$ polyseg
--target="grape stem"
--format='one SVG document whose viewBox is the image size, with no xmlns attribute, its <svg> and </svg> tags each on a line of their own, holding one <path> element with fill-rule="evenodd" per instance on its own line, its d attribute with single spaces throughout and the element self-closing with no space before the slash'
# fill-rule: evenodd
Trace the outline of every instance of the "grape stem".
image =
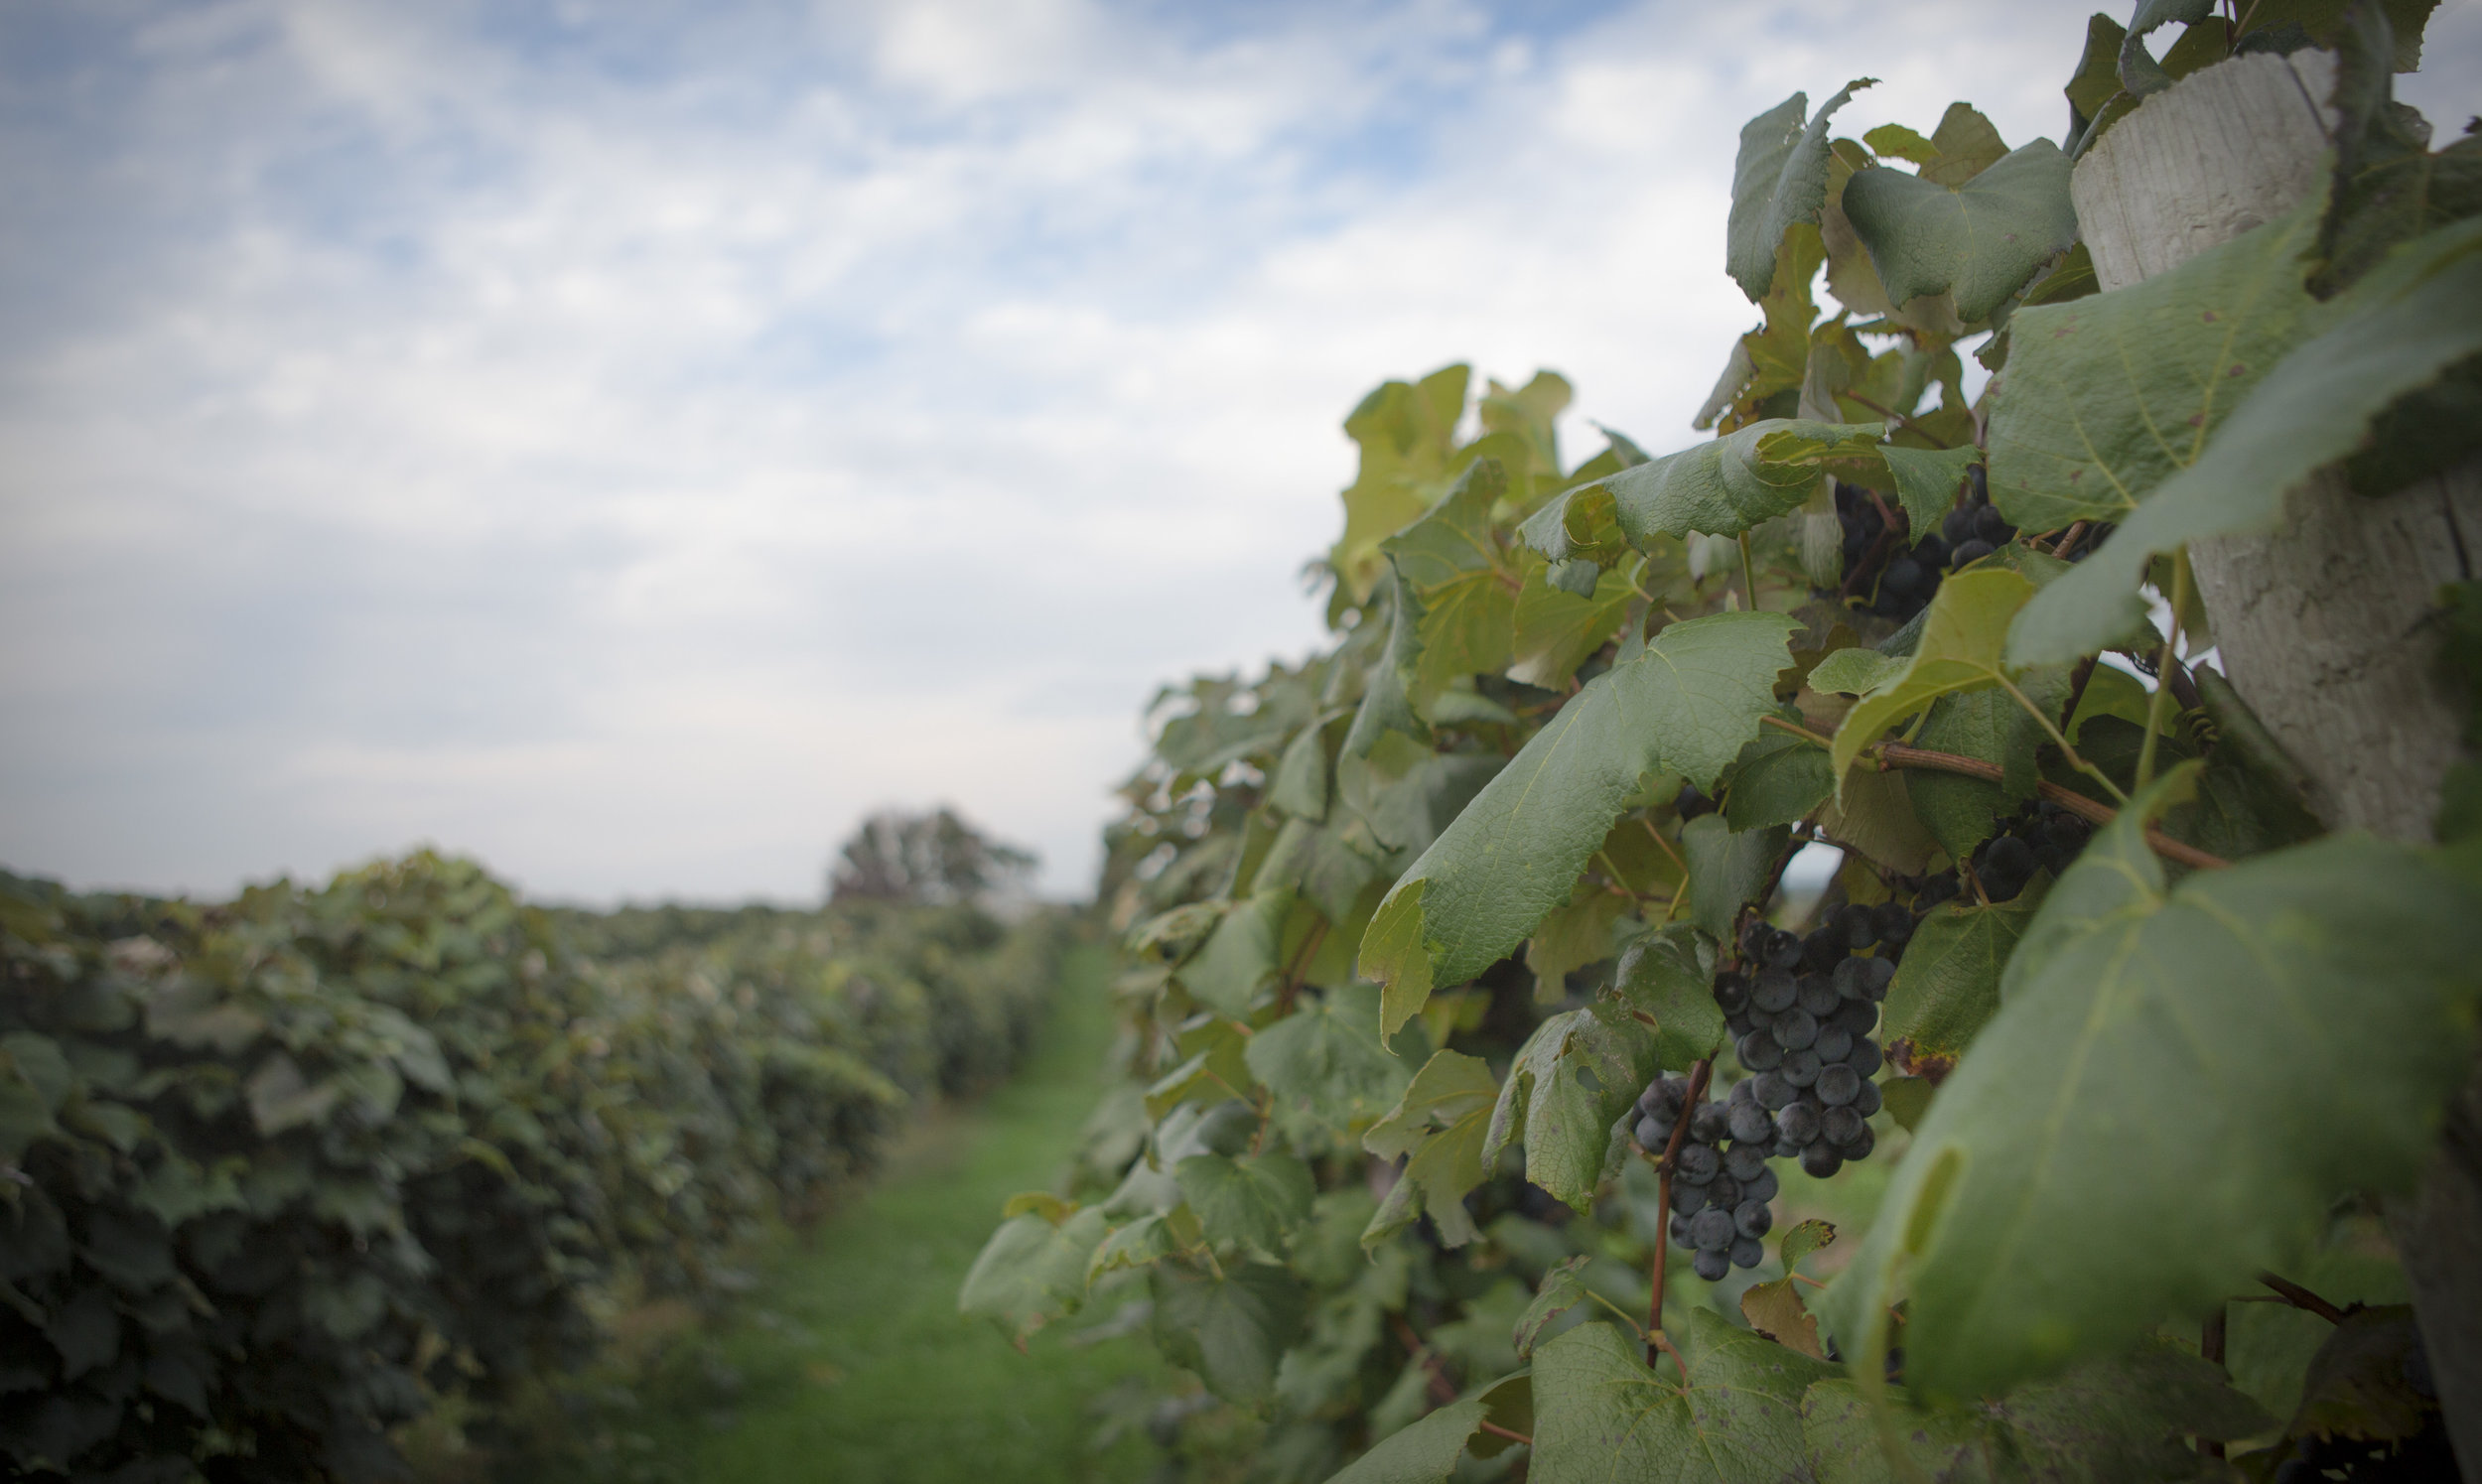
<svg viewBox="0 0 2482 1484">
<path fill-rule="evenodd" d="M 1762 714 L 1759 719 L 1762 724 L 1773 726 L 1823 748 L 1833 747 L 1830 740 L 1808 729 L 1769 714 Z"/>
<path fill-rule="evenodd" d="M 2227 1306 L 2219 1302 L 2201 1327 L 2200 1352 L 2202 1358 L 2220 1369 L 2226 1366 L 2227 1332 Z M 2218 1458 L 2225 1457 L 2225 1445 L 2221 1440 L 2200 1438 L 2200 1450 L 2203 1456 Z"/>
<path fill-rule="evenodd" d="M 1530 1446 L 1534 1443 L 1532 1437 L 1483 1419 L 1478 1424 L 1480 1430 Z"/>
<path fill-rule="evenodd" d="M 2271 1272 L 2261 1272 L 2258 1280 L 2291 1305 L 2315 1314 L 2333 1324 L 2342 1324 L 2347 1317 L 2346 1312 L 2319 1295 Z"/>
<path fill-rule="evenodd" d="M 1402 1314 L 1391 1314 L 1391 1322 L 1414 1362 L 1424 1369 L 1430 1391 L 1435 1402 L 1442 1406 L 1455 1401 L 1456 1390 L 1441 1368 L 1433 1351 L 1419 1336 Z"/>
<path fill-rule="evenodd" d="M 1885 742 L 1875 748 L 1880 768 L 1910 768 L 1954 772 L 1997 782 L 2004 781 L 2004 771 L 1999 764 L 1979 758 Z M 2037 782 L 2041 795 L 2098 826 L 2111 823 L 2120 810 L 2045 779 Z M 2198 869 L 2222 869 L 2232 863 L 2173 839 L 2151 826 L 2145 832 L 2146 845 L 2163 858 Z"/>
<path fill-rule="evenodd" d="M 1679 1367 L 1684 1385 L 1689 1381 L 1686 1364 L 1664 1334 L 1663 1315 L 1669 1226 L 1671 1222 L 1673 1177 L 1678 1157 L 1696 1110 L 1703 1105 L 1712 1067 L 1712 1058 L 1702 1058 L 1693 1064 L 1687 1098 L 1657 1163 L 1662 1217 L 1658 1223 L 1651 1265 L 1651 1292 L 1647 1336 L 1646 1362 L 1650 1370 L 1656 1368 L 1658 1354 L 1669 1354 Z"/>
</svg>

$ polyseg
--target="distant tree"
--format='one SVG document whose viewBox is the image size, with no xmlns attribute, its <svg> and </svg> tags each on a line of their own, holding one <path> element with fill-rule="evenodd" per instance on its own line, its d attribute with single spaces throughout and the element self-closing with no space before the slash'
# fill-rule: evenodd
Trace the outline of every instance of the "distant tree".
<svg viewBox="0 0 2482 1484">
<path fill-rule="evenodd" d="M 986 837 L 949 807 L 925 815 L 885 810 L 870 817 L 841 849 L 839 860 L 830 873 L 829 893 L 831 901 L 880 901 L 909 903 L 949 903 L 973 901 L 1022 881 L 1037 864 L 1034 854 Z"/>
</svg>

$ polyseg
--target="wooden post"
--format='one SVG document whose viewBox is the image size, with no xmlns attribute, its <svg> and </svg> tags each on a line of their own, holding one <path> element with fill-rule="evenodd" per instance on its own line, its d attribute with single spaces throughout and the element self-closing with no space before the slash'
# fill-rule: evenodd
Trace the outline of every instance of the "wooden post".
<svg viewBox="0 0 2482 1484">
<path fill-rule="evenodd" d="M 2376 500 L 2354 495 L 2338 469 L 2322 470 L 2288 492 L 2281 530 L 2194 542 L 2190 554 L 2225 673 L 2308 780 L 2309 804 L 2325 824 L 2407 840 L 2429 840 L 2442 777 L 2461 751 L 2462 702 L 2440 672 L 2429 618 L 2439 585 L 2472 578 L 2482 551 L 2482 463 L 2472 463 Z M 2336 59 L 2329 53 L 2246 56 L 2193 73 L 2120 121 L 2076 166 L 2071 189 L 2102 289 L 2138 282 L 2298 205 L 2328 171 Z M 2451 1101 L 2444 1138 L 2414 1198 L 2390 1205 L 2390 1225 L 2414 1289 L 2415 1306 L 2466 1484 L 2482 1484 L 2482 1077 Z"/>
</svg>

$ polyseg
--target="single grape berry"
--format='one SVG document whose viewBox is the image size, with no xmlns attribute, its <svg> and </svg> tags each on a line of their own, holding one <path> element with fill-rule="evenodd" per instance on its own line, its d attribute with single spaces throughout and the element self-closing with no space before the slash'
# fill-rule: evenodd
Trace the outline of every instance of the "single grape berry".
<svg viewBox="0 0 2482 1484">
<path fill-rule="evenodd" d="M 1744 1205 L 1754 1200 L 1762 1204 L 1770 1201 L 1778 1194 L 1779 1182 L 1776 1174 L 1771 1167 L 1762 1170 L 1757 1177 L 1743 1182 L 1742 1193 Z"/>
<path fill-rule="evenodd" d="M 1849 904 L 1838 911 L 1834 922 L 1844 937 L 1848 952 L 1858 952 L 1869 946 L 1877 939 L 1873 916 L 1870 908 L 1857 904 Z"/>
<path fill-rule="evenodd" d="M 2014 538 L 2016 531 L 1994 506 L 1984 505 L 1976 514 L 1974 522 L 1974 535 L 1996 547 L 2003 545 Z"/>
<path fill-rule="evenodd" d="M 1843 1003 L 1828 1023 L 1857 1038 L 1866 1036 L 1877 1022 L 1877 1006 L 1866 1000 Z"/>
<path fill-rule="evenodd" d="M 1698 1212 L 1690 1221 L 1690 1236 L 1693 1244 L 1700 1249 L 1726 1248 L 1735 1235 L 1732 1218 L 1729 1212 L 1710 1205 Z"/>
<path fill-rule="evenodd" d="M 1878 1112 L 1883 1104 L 1882 1091 L 1876 1083 L 1864 1080 L 1861 1085 L 1854 1102 L 1850 1105 L 1860 1115 L 1866 1118 Z M 1876 1049 L 1873 1045 L 1873 1061 L 1878 1059 Z"/>
<path fill-rule="evenodd" d="M 1895 976 L 1896 966 L 1892 961 L 1882 958 L 1864 960 L 1868 999 L 1875 1003 L 1882 1001 Z"/>
<path fill-rule="evenodd" d="M 1816 1178 L 1832 1177 L 1841 1167 L 1845 1159 L 1842 1153 L 1823 1139 L 1802 1150 L 1801 1163 L 1805 1172 Z"/>
<path fill-rule="evenodd" d="M 1670 1205 L 1673 1212 L 1685 1218 L 1693 1214 L 1705 1205 L 1706 1190 L 1704 1185 L 1686 1182 L 1676 1177 L 1671 1196 Z"/>
<path fill-rule="evenodd" d="M 1635 1130 L 1635 1137 L 1640 1147 L 1652 1153 L 1660 1153 L 1669 1142 L 1673 1126 L 1649 1117 L 1641 1117 Z"/>
<path fill-rule="evenodd" d="M 1868 964 L 1877 961 L 1863 958 L 1850 958 L 1838 965 L 1830 979 L 1839 999 L 1846 1001 L 1863 1000 L 1867 998 Z M 1825 1014 L 1824 1011 L 1813 1011 L 1813 1013 Z"/>
<path fill-rule="evenodd" d="M 1743 1067 L 1755 1073 L 1768 1072 L 1781 1065 L 1783 1057 L 1783 1048 L 1775 1039 L 1770 1029 L 1753 1028 L 1736 1041 L 1735 1050 Z"/>
<path fill-rule="evenodd" d="M 1864 1097 L 1874 1102 L 1877 1096 L 1875 1085 L 1866 1080 L 1877 1072 L 1883 1064 L 1883 1053 L 1875 1041 L 1858 1035 L 1846 1063 L 1864 1079 Z M 1875 1112 L 1875 1106 L 1867 1111 Z"/>
<path fill-rule="evenodd" d="M 1798 984 L 1791 972 L 1781 969 L 1770 969 L 1759 974 L 1753 984 L 1750 997 L 1751 1011 L 1772 1016 L 1792 1008 L 1798 999 Z"/>
<path fill-rule="evenodd" d="M 1710 1282 L 1721 1282 L 1730 1272 L 1730 1264 L 1725 1251 L 1702 1249 L 1697 1251 L 1693 1259 L 1693 1270 L 1700 1279 Z"/>
<path fill-rule="evenodd" d="M 1669 1216 L 1668 1231 L 1670 1240 L 1674 1245 L 1689 1246 L 1689 1217 L 1675 1211 Z"/>
<path fill-rule="evenodd" d="M 1739 1012 L 1748 1008 L 1750 987 L 1746 978 L 1738 973 L 1728 971 L 1717 977 L 1713 989 L 1714 1000 L 1727 1015 Z"/>
<path fill-rule="evenodd" d="M 1724 1172 L 1745 1186 L 1766 1168 L 1763 1149 L 1758 1147 L 1771 1141 L 1774 1136 L 1772 1117 L 1750 1105 L 1756 1114 L 1755 1123 L 1756 1132 L 1747 1134 L 1741 1132 L 1737 1118 L 1734 1133 L 1735 1145 L 1724 1152 Z"/>
<path fill-rule="evenodd" d="M 1737 1101 L 1733 1104 L 1729 1122 L 1729 1135 L 1735 1141 L 1741 1143 L 1755 1143 L 1770 1138 L 1771 1119 L 1768 1112 L 1753 1097 L 1744 1101 Z M 1731 1168 L 1732 1152 L 1726 1152 L 1726 1168 Z"/>
<path fill-rule="evenodd" d="M 1799 966 L 1808 973 L 1827 973 L 1847 955 L 1841 935 L 1832 926 L 1815 931 L 1803 939 L 1803 953 Z"/>
<path fill-rule="evenodd" d="M 1799 1098 L 1799 1090 L 1781 1076 L 1780 1072 L 1768 1071 L 1751 1080 L 1757 1089 L 1756 1100 L 1760 1106 L 1772 1112 L 1789 1105 Z"/>
<path fill-rule="evenodd" d="M 1830 1022 L 1822 1027 L 1812 1048 L 1825 1064 L 1832 1065 L 1848 1060 L 1856 1041 L 1854 1033 L 1841 1023 Z"/>
<path fill-rule="evenodd" d="M 1820 1113 L 1816 1107 L 1806 1102 L 1797 1102 L 1780 1111 L 1774 1120 L 1779 1136 L 1805 1146 L 1817 1139 L 1820 1125 Z"/>
<path fill-rule="evenodd" d="M 1740 1182 L 1726 1171 L 1720 1171 L 1708 1187 L 1707 1197 L 1710 1207 L 1728 1210 L 1738 1204 L 1742 1198 Z"/>
<path fill-rule="evenodd" d="M 1865 1124 L 1857 1138 L 1847 1146 L 1844 1152 L 1846 1158 L 1857 1161 L 1866 1158 L 1874 1147 L 1875 1140 L 1874 1132 Z"/>
<path fill-rule="evenodd" d="M 1754 1089 L 1746 1078 L 1732 1085 L 1726 1101 L 1727 1107 L 1737 1104 L 1747 1103 L 1754 1100 Z"/>
<path fill-rule="evenodd" d="M 1701 1103 L 1691 1117 L 1691 1136 L 1702 1145 L 1717 1145 L 1727 1137 L 1729 1116 L 1727 1108 L 1715 1102 Z"/>
<path fill-rule="evenodd" d="M 1836 1107 L 1828 1110 L 1820 1121 L 1821 1137 L 1839 1148 L 1849 1148 L 1858 1139 L 1866 1126 L 1862 1116 L 1850 1107 Z"/>
<path fill-rule="evenodd" d="M 1806 1011 L 1797 1008 L 1777 1017 L 1771 1029 L 1772 1037 L 1789 1052 L 1796 1052 L 1814 1044 L 1819 1030 L 1819 1021 Z"/>
<path fill-rule="evenodd" d="M 1720 1170 L 1721 1158 L 1714 1147 L 1706 1142 L 1685 1144 L 1679 1151 L 1676 1164 L 1676 1181 L 1702 1186 L 1707 1185 Z"/>
<path fill-rule="evenodd" d="M 1764 1250 L 1762 1244 L 1754 1238 L 1738 1237 L 1729 1247 L 1727 1255 L 1732 1266 L 1746 1270 L 1756 1268 L 1764 1259 Z"/>
<path fill-rule="evenodd" d="M 1987 843 L 1980 854 L 1977 864 L 1978 872 L 1995 873 L 2020 881 L 2030 875 L 2035 865 L 2033 854 L 2025 842 L 2012 835 L 2001 835 Z"/>
<path fill-rule="evenodd" d="M 1752 1238 L 1763 1237 L 1771 1227 L 1771 1210 L 1765 1201 L 1747 1198 L 1744 1191 L 1744 1200 L 1733 1209 L 1732 1218 L 1735 1229 L 1740 1236 Z"/>
<path fill-rule="evenodd" d="M 1954 549 L 1951 560 L 1952 569 L 1962 569 L 1983 558 L 1990 556 L 1996 548 L 1990 543 L 1977 537 L 1963 542 Z"/>
<path fill-rule="evenodd" d="M 1940 533 L 1952 547 L 1972 537 L 1977 511 L 1972 505 L 1961 505 L 1950 510 L 1942 520 Z"/>
<path fill-rule="evenodd" d="M 1862 1080 L 1850 1065 L 1834 1064 L 1823 1067 L 1815 1086 L 1815 1092 L 1820 1101 L 1830 1108 L 1840 1108 L 1850 1104 L 1858 1095 Z"/>
<path fill-rule="evenodd" d="M 1813 1086 L 1824 1065 L 1814 1050 L 1800 1049 L 1789 1053 L 1779 1071 L 1786 1081 L 1797 1088 L 1808 1088 Z"/>
<path fill-rule="evenodd" d="M 1891 899 L 1872 908 L 1873 927 L 1878 940 L 1884 943 L 1899 944 L 1909 939 L 1913 928 L 1913 917 L 1903 904 Z"/>
<path fill-rule="evenodd" d="M 1833 977 L 1825 975 L 1811 975 L 1798 980 L 1796 1007 L 1815 1017 L 1823 1017 L 1833 1012 L 1841 997 Z"/>
<path fill-rule="evenodd" d="M 1790 931 L 1773 928 L 1768 939 L 1764 960 L 1765 967 L 1789 971 L 1799 964 L 1803 949 L 1802 940 Z"/>
</svg>

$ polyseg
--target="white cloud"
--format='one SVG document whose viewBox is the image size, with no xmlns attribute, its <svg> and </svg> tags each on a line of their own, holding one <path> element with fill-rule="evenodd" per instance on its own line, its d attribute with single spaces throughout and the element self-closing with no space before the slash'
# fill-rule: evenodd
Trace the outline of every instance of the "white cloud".
<svg viewBox="0 0 2482 1484">
<path fill-rule="evenodd" d="M 282 869 L 311 874 L 422 838 L 473 852 L 545 893 L 808 895 L 834 841 L 873 806 L 946 798 L 1045 852 L 1057 890 L 1085 879 L 1108 786 L 1137 756 L 1137 708 L 1160 680 L 1305 649 L 1319 633 L 1295 573 L 1331 538 L 1352 454 L 1335 425 L 1370 383 L 1464 357 L 1506 379 L 1556 365 L 1581 386 L 1571 454 L 1591 451 L 1590 417 L 1674 445 L 1750 309 L 1720 273 L 1724 183 L 1739 122 L 1798 87 L 1821 99 L 1859 69 L 1882 76 L 1841 123 L 1931 122 L 1959 92 L 1983 104 L 2011 141 L 2060 130 L 2083 11 L 1931 0 L 1865 14 L 1827 0 L 1716 8 L 1659 0 L 1551 32 L 1444 2 L 1212 17 L 1070 2 L 712 7 L 697 23 L 581 6 L 518 23 L 500 9 L 240 0 L 155 19 L 112 11 L 0 75 L 16 116 L 48 123 L 0 141 L 0 181 L 54 208 L 0 224 L 0 612 L 18 641 L 0 654 L 0 861 L 75 879 L 215 890 Z"/>
</svg>

